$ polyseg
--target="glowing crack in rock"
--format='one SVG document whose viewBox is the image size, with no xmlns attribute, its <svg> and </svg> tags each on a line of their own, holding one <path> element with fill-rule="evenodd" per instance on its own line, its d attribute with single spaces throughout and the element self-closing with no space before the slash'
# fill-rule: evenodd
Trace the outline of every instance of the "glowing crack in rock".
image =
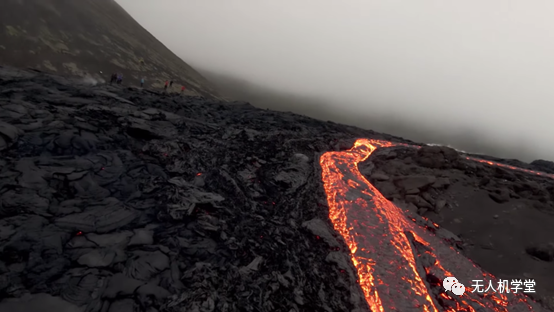
<svg viewBox="0 0 554 312">
<path fill-rule="evenodd" d="M 546 311 L 523 294 L 478 293 L 466 286 L 466 292 L 461 296 L 449 296 L 442 288 L 442 280 L 448 276 L 456 276 L 462 284 L 471 285 L 472 279 L 483 279 L 497 281 L 495 277 L 485 272 L 429 231 L 415 223 L 405 215 L 403 211 L 389 201 L 370 183 L 358 171 L 357 164 L 367 159 L 376 148 L 403 145 L 379 140 L 359 139 L 349 151 L 323 153 L 320 159 L 322 178 L 329 206 L 329 217 L 335 229 L 343 238 L 350 250 L 352 262 L 357 271 L 358 281 L 367 302 L 372 311 L 509 311 Z M 513 169 L 521 169 L 486 161 L 481 162 Z M 532 173 L 539 174 L 528 170 L 521 170 Z"/>
</svg>

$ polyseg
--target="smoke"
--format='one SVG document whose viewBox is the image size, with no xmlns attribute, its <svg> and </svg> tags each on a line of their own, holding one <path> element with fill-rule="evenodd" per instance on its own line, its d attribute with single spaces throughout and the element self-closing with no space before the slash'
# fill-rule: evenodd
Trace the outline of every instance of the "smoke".
<svg viewBox="0 0 554 312">
<path fill-rule="evenodd" d="M 81 79 L 81 83 L 94 86 L 98 84 L 102 84 L 106 82 L 104 79 L 100 78 L 95 78 L 89 75 L 87 75 Z"/>
<path fill-rule="evenodd" d="M 292 111 L 321 119 L 350 124 L 405 137 L 419 142 L 447 144 L 466 151 L 527 160 L 539 158 L 554 159 L 554 146 L 546 143 L 554 140 L 550 125 L 554 109 L 554 64 L 551 60 L 554 44 L 549 32 L 554 26 L 550 13 L 554 10 L 554 1 L 536 0 L 532 5 L 516 0 L 466 1 L 421 0 L 415 2 L 395 0 L 386 1 L 370 0 L 334 1 L 329 0 L 275 1 L 239 0 L 235 1 L 167 0 L 154 3 L 150 1 L 117 0 L 121 5 L 148 30 L 188 63 L 203 70 L 226 94 L 264 108 Z"/>
</svg>

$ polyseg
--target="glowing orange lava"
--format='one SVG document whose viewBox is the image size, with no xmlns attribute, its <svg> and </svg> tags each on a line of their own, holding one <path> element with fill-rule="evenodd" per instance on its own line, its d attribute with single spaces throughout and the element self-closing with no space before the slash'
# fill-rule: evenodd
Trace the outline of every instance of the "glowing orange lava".
<svg viewBox="0 0 554 312">
<path fill-rule="evenodd" d="M 359 173 L 357 165 L 366 159 L 376 148 L 403 145 L 379 140 L 359 139 L 350 150 L 339 152 L 327 152 L 320 157 L 322 177 L 329 207 L 329 217 L 336 231 L 341 234 L 350 250 L 352 262 L 357 271 L 359 283 L 369 306 L 372 311 L 517 311 L 542 310 L 539 306 L 522 294 L 472 293 L 471 284 L 474 279 L 497 282 L 496 278 L 480 269 L 436 236 L 406 217 L 402 210 L 389 201 Z M 445 293 L 440 283 L 447 276 L 454 276 L 467 287 L 465 294 L 461 296 Z"/>
<path fill-rule="evenodd" d="M 509 165 L 490 161 L 477 158 L 473 157 L 465 157 L 466 159 L 475 161 L 493 166 L 519 171 L 535 175 L 547 177 L 552 178 L 554 178 L 554 174 L 549 174 L 542 172 L 521 168 Z"/>
</svg>

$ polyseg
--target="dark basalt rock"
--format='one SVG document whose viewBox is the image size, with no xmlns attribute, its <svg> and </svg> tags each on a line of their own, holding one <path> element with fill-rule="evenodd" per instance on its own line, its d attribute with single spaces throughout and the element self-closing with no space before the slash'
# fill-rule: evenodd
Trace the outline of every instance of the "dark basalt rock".
<svg viewBox="0 0 554 312">
<path fill-rule="evenodd" d="M 554 299 L 551 295 L 554 290 L 554 250 L 551 243 L 547 243 L 554 234 L 554 185 L 552 177 L 547 175 L 550 162 L 538 161 L 528 164 L 513 160 L 506 160 L 480 155 L 473 155 L 473 157 L 530 170 L 540 168 L 544 169 L 541 173 L 525 172 L 460 157 L 455 158 L 451 148 L 432 146 L 418 149 L 411 147 L 398 147 L 386 149 L 378 149 L 365 162 L 360 164 L 360 168 L 372 168 L 373 172 L 359 171 L 388 199 L 392 199 L 406 211 L 415 211 L 420 215 L 451 231 L 460 238 L 454 245 L 481 267 L 500 278 L 522 279 L 531 275 L 541 287 L 533 296 L 554 308 Z M 383 171 L 389 179 L 383 179 Z M 389 158 L 394 152 L 395 158 Z"/>
<path fill-rule="evenodd" d="M 549 244 L 544 244 L 533 246 L 526 248 L 526 252 L 530 255 L 535 257 L 543 261 L 550 262 L 554 261 L 554 243 L 547 243 Z"/>
<path fill-rule="evenodd" d="M 452 168 L 458 165 L 459 159 L 459 154 L 453 149 L 448 147 L 440 146 L 422 146 L 417 152 L 415 159 L 416 162 L 422 166 L 430 168 L 438 168 L 443 169 Z"/>
<path fill-rule="evenodd" d="M 65 312 L 188 311 L 369 311 L 346 245 L 330 224 L 321 177 L 319 158 L 322 152 L 349 149 L 357 137 L 364 137 L 407 143 L 411 142 L 383 134 L 296 115 L 258 109 L 247 103 L 228 103 L 208 101 L 201 97 L 184 96 L 107 85 L 85 86 L 69 79 L 33 72 L 0 67 L 0 311 L 61 311 Z M 414 163 L 433 168 L 450 169 L 459 167 L 459 155 L 451 149 L 422 147 L 420 151 L 406 149 L 389 152 L 373 166 L 367 166 L 363 171 L 372 174 L 377 186 L 386 189 L 388 198 L 410 198 L 410 210 L 446 211 L 452 206 L 439 194 L 458 181 L 451 177 L 414 171 Z M 423 218 L 415 215 L 413 220 L 460 249 L 463 239 Z M 520 184 L 509 192 L 550 199 L 554 189 L 531 184 Z M 437 285 L 436 277 L 428 276 L 427 280 Z M 492 179 L 488 188 L 500 187 Z M 420 258 L 422 264 L 434 260 Z"/>
<path fill-rule="evenodd" d="M 535 170 L 538 170 L 543 171 L 549 173 L 554 173 L 554 162 L 540 159 L 539 160 L 535 160 L 530 163 L 530 165 L 534 167 Z"/>
<path fill-rule="evenodd" d="M 300 116 L 257 109 L 250 105 L 209 102 L 199 97 L 189 97 L 108 86 L 84 86 L 67 79 L 34 72 L 0 68 L 0 311 L 150 311 L 368 311 L 345 245 L 334 233 L 327 218 L 328 208 L 315 204 L 324 198 L 319 175 L 319 153 L 333 149 L 336 142 L 357 136 L 370 136 L 372 132 L 330 123 L 321 122 Z"/>
</svg>

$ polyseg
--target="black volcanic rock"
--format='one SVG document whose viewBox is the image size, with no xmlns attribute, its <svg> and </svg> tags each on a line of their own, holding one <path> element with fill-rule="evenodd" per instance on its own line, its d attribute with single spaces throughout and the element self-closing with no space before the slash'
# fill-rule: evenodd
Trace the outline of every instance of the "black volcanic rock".
<svg viewBox="0 0 554 312">
<path fill-rule="evenodd" d="M 96 312 L 149 311 L 369 311 L 348 247 L 329 221 L 329 209 L 322 183 L 319 158 L 323 152 L 349 149 L 358 137 L 410 143 L 395 137 L 328 122 L 323 122 L 292 114 L 257 109 L 246 103 L 211 102 L 199 97 L 182 96 L 106 85 L 86 86 L 70 79 L 28 71 L 0 68 L 0 196 L 0 311 L 79 311 Z M 446 173 L 462 171 L 451 167 L 461 161 L 448 150 L 434 148 L 418 155 L 415 149 L 400 149 L 370 158 L 376 165 L 365 167 L 378 188 L 385 184 L 394 198 L 411 198 L 411 207 L 418 205 L 430 211 L 448 211 L 455 204 L 442 192 L 455 190 L 460 181 L 471 184 L 470 180 Z M 471 242 L 448 227 L 437 229 L 431 221 L 418 216 L 413 221 L 450 245 L 464 248 Z M 491 187 L 503 187 L 534 200 L 553 193 L 547 187 L 530 184 L 506 185 L 491 172 Z M 440 168 L 450 168 L 443 173 L 418 171 L 417 157 L 438 161 Z M 435 262 L 411 236 L 419 268 L 427 268 Z M 429 275 L 426 279 L 436 298 L 441 292 L 436 277 Z M 414 305 L 412 301 L 401 301 L 399 307 Z"/>
<path fill-rule="evenodd" d="M 458 163 L 456 167 L 448 169 L 444 151 L 451 155 L 451 149 L 434 146 L 428 148 L 398 147 L 393 148 L 397 158 L 389 159 L 391 151 L 379 150 L 359 166 L 371 166 L 377 172 L 384 171 L 395 180 L 413 179 L 414 176 L 434 176 L 438 180 L 425 192 L 406 192 L 404 185 L 375 181 L 371 174 L 365 175 L 386 198 L 394 198 L 396 203 L 413 206 L 420 215 L 451 231 L 462 239 L 463 252 L 476 263 L 499 278 L 514 279 L 534 278 L 537 284 L 535 297 L 545 302 L 554 302 L 554 265 L 551 239 L 554 235 L 554 198 L 554 180 L 543 171 L 540 175 L 535 172 L 526 172 L 472 160 L 461 157 L 457 162 L 452 154 L 451 159 Z M 482 156 L 487 161 L 494 161 L 502 165 L 511 166 L 516 165 L 524 169 L 532 169 L 538 166 L 514 161 Z"/>
<path fill-rule="evenodd" d="M 373 135 L 370 131 L 316 121 L 299 116 L 256 109 L 248 104 L 209 103 L 198 97 L 185 97 L 106 86 L 86 86 L 72 80 L 33 72 L 0 68 L 0 284 L 0 311 L 31 311 L 44 308 L 62 311 L 181 311 L 250 311 L 291 310 L 368 311 L 345 246 L 330 227 L 326 208 L 315 204 L 323 197 L 321 183 L 314 171 L 319 153 L 356 133 L 360 136 Z"/>
<path fill-rule="evenodd" d="M 451 148 L 442 146 L 423 146 L 418 150 L 415 158 L 416 162 L 422 166 L 430 168 L 438 168 L 445 169 L 454 167 L 457 165 L 459 158 L 458 152 Z"/>
<path fill-rule="evenodd" d="M 539 160 L 535 160 L 530 163 L 531 167 L 532 166 L 537 170 L 543 171 L 549 173 L 554 173 L 554 162 L 540 159 Z"/>
<path fill-rule="evenodd" d="M 509 190 L 505 188 L 500 188 L 502 189 L 496 189 L 489 193 L 490 198 L 494 200 L 495 202 L 500 203 L 508 202 L 510 199 L 510 194 Z"/>
<path fill-rule="evenodd" d="M 549 244 L 545 244 L 533 246 L 526 248 L 526 252 L 530 255 L 535 257 L 543 261 L 550 262 L 554 261 L 554 243 L 547 243 Z"/>
</svg>

